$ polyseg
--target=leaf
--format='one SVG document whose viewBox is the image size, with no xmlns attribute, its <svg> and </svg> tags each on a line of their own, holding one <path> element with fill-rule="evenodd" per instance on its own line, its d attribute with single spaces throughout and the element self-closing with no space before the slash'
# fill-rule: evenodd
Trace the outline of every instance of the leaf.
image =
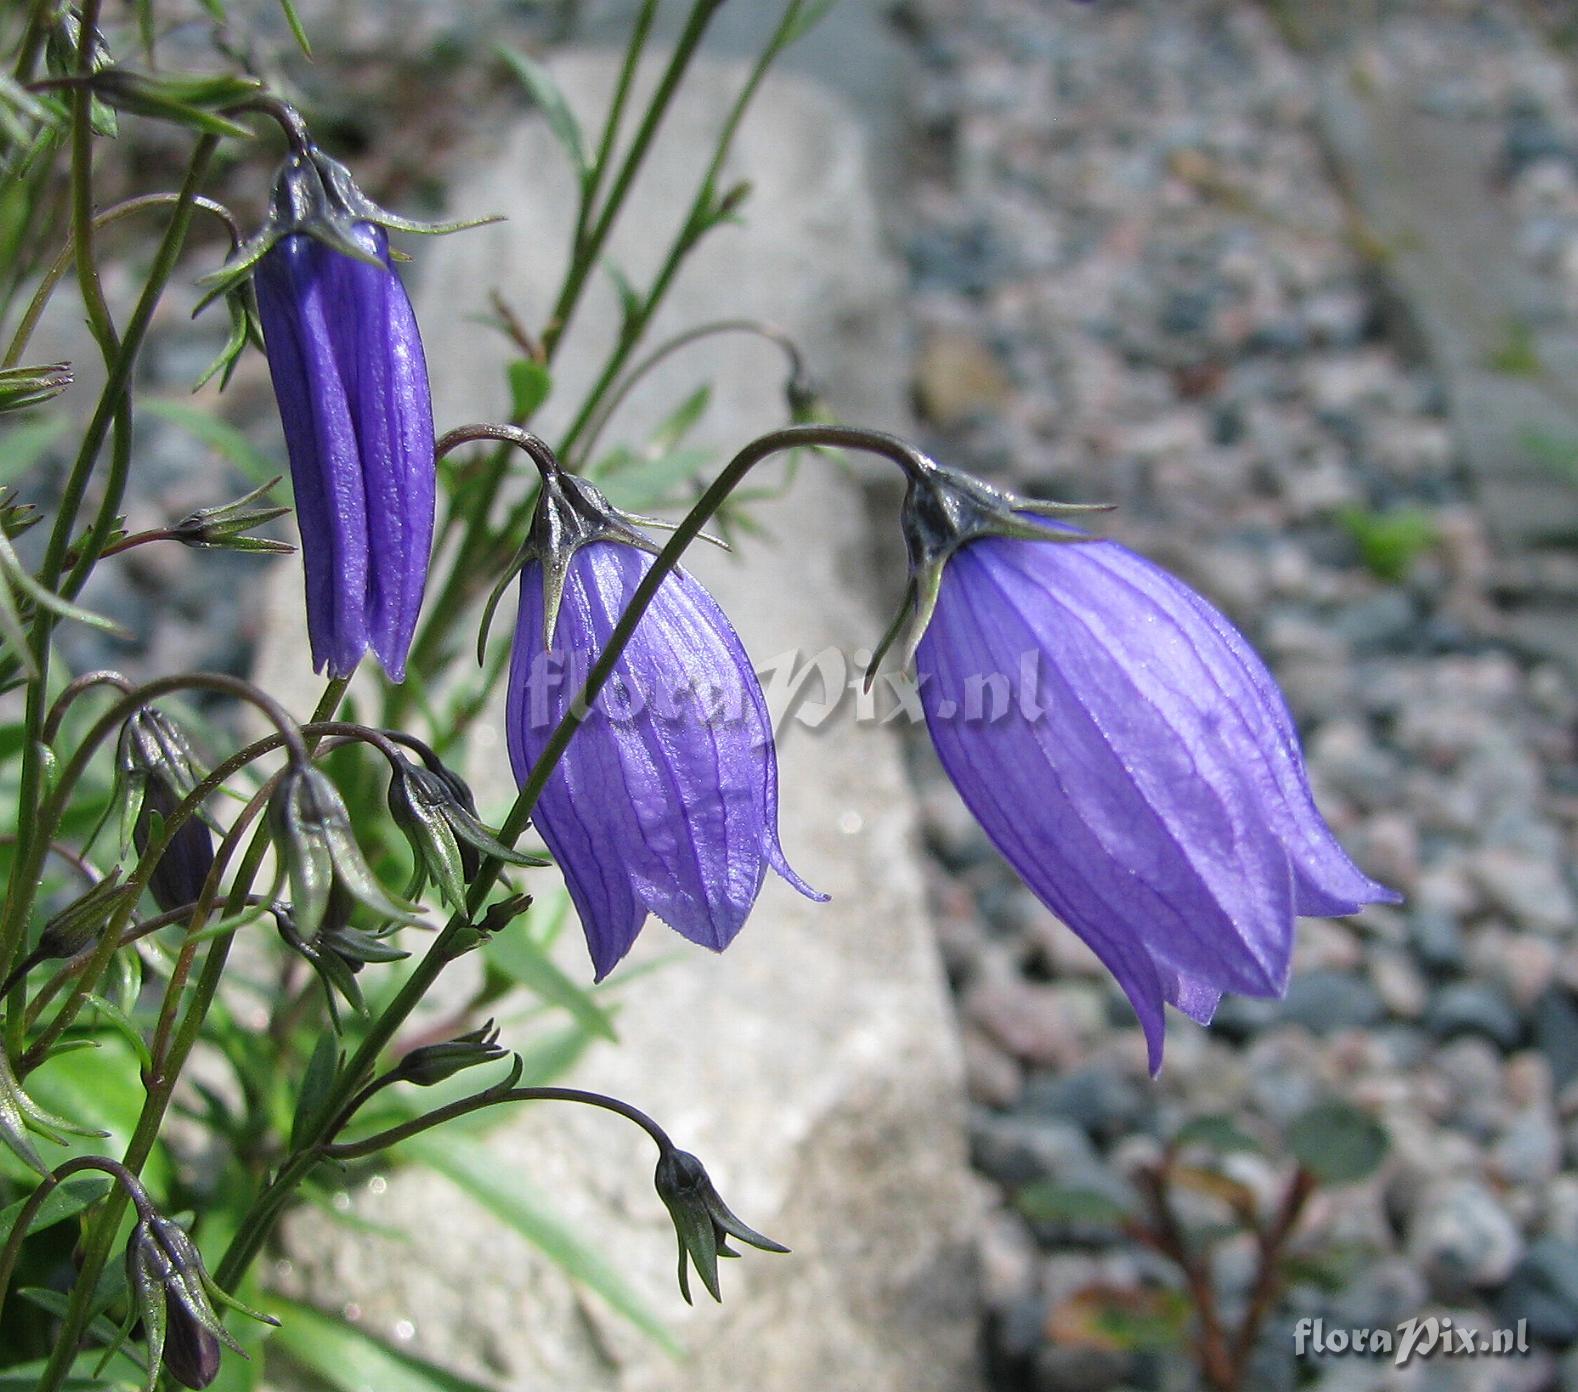
<svg viewBox="0 0 1578 1392">
<path fill-rule="evenodd" d="M 338 1317 L 277 1296 L 269 1298 L 270 1309 L 282 1322 L 270 1339 L 271 1348 L 282 1351 L 329 1386 L 345 1392 L 481 1392 L 495 1392 L 492 1388 L 458 1375 L 390 1345 Z"/>
<path fill-rule="evenodd" d="M 1407 508 L 1378 513 L 1348 506 L 1338 513 L 1338 519 L 1355 541 L 1364 564 L 1377 577 L 1394 583 L 1403 580 L 1420 554 L 1436 543 L 1437 528 L 1434 516 L 1422 510 Z"/>
<path fill-rule="evenodd" d="M 280 471 L 272 459 L 256 447 L 244 433 L 212 413 L 183 401 L 149 397 L 138 404 L 143 411 L 177 426 L 209 446 L 234 466 L 255 485 L 273 484 L 266 495 L 283 506 L 292 503 L 289 479 L 280 479 Z"/>
<path fill-rule="evenodd" d="M 486 948 L 487 962 L 545 1001 L 564 1009 L 591 1035 L 618 1042 L 609 1012 L 557 966 L 524 926 L 519 925 L 495 936 Z"/>
<path fill-rule="evenodd" d="M 66 429 L 68 422 L 63 416 L 51 416 L 17 424 L 8 429 L 0 438 L 0 483 L 10 484 L 32 468 Z"/>
<path fill-rule="evenodd" d="M 1020 1188 L 1013 1195 L 1014 1206 L 1028 1219 L 1048 1223 L 1119 1226 L 1129 1217 L 1126 1207 L 1109 1195 L 1093 1189 L 1047 1181 L 1035 1181 Z"/>
<path fill-rule="evenodd" d="M 96 993 L 86 993 L 85 1002 L 126 1039 L 136 1052 L 145 1071 L 152 1072 L 152 1058 L 138 1028 L 119 1006 Z"/>
<path fill-rule="evenodd" d="M 785 29 L 779 46 L 784 47 L 797 41 L 812 29 L 830 11 L 837 0 L 811 0 Z"/>
<path fill-rule="evenodd" d="M 312 50 L 308 37 L 292 0 L 280 0 L 282 10 L 292 34 L 303 53 L 308 59 L 312 59 Z"/>
<path fill-rule="evenodd" d="M 72 1217 L 101 1199 L 108 1193 L 114 1182 L 109 1176 L 82 1176 L 65 1179 L 45 1198 L 29 1226 L 28 1233 L 34 1233 Z M 28 1200 L 26 1196 L 0 1211 L 0 1244 L 9 1238 L 16 1222 Z"/>
<path fill-rule="evenodd" d="M 1167 1171 L 1170 1182 L 1176 1187 L 1219 1200 L 1247 1221 L 1252 1220 L 1257 1210 L 1254 1192 L 1247 1185 L 1215 1170 L 1175 1163 Z"/>
<path fill-rule="evenodd" d="M 712 392 L 711 385 L 705 382 L 693 392 L 650 433 L 649 442 L 653 454 L 660 457 L 670 453 L 688 436 L 704 415 L 710 405 Z"/>
<path fill-rule="evenodd" d="M 550 395 L 552 383 L 550 372 L 546 365 L 530 358 L 517 358 L 508 363 L 507 375 L 512 401 L 512 413 L 515 420 L 529 421 Z"/>
<path fill-rule="evenodd" d="M 1113 1351 L 1136 1350 L 1175 1350 L 1186 1330 L 1191 1313 L 1189 1299 L 1180 1291 L 1158 1288 L 1137 1288 L 1112 1285 L 1096 1282 L 1079 1289 L 1055 1306 L 1048 1315 L 1045 1335 L 1058 1346 Z"/>
<path fill-rule="evenodd" d="M 1230 1117 L 1220 1114 L 1208 1114 L 1189 1118 L 1178 1131 L 1174 1139 L 1175 1146 L 1201 1146 L 1223 1154 L 1235 1152 L 1258 1152 L 1262 1149 L 1258 1142 L 1241 1130 Z"/>
<path fill-rule="evenodd" d="M 569 155 L 578 176 L 584 177 L 590 170 L 580 126 L 557 83 L 542 65 L 525 53 L 501 47 L 497 50 L 535 104 L 541 109 L 551 131 Z"/>
<path fill-rule="evenodd" d="M 323 1032 L 318 1039 L 305 1071 L 292 1122 L 290 1142 L 293 1151 L 312 1127 L 322 1119 L 320 1113 L 333 1087 L 340 1063 L 340 1049 L 336 1032 L 331 1029 Z"/>
<path fill-rule="evenodd" d="M 1345 1103 L 1332 1102 L 1318 1105 L 1305 1112 L 1292 1123 L 1287 1136 L 1288 1148 L 1303 1167 L 1324 1184 L 1347 1184 L 1366 1178 L 1377 1170 L 1389 1150 L 1389 1137 L 1381 1124 L 1364 1111 Z"/>
<path fill-rule="evenodd" d="M 520 1177 L 483 1146 L 462 1137 L 435 1131 L 417 1136 L 399 1147 L 399 1152 L 419 1160 L 447 1178 L 490 1213 L 527 1239 L 575 1280 L 589 1288 L 675 1358 L 683 1352 L 677 1341 L 604 1257 L 585 1245 L 554 1212 L 551 1203 L 534 1194 Z"/>
</svg>

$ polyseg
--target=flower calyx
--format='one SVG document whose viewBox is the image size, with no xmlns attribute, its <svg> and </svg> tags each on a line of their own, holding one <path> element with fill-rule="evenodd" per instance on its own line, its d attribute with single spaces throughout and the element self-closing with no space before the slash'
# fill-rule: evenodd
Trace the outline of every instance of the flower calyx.
<svg viewBox="0 0 1578 1392">
<path fill-rule="evenodd" d="M 674 1224 L 679 1246 L 678 1277 L 681 1293 L 688 1304 L 692 1302 L 687 1265 L 692 1263 L 713 1300 L 722 1302 L 716 1264 L 719 1257 L 735 1258 L 741 1255 L 726 1244 L 729 1237 L 763 1251 L 787 1253 L 789 1249 L 748 1227 L 731 1211 L 718 1194 L 701 1161 L 692 1154 L 667 1145 L 659 1158 L 654 1178 L 656 1188 Z"/>
<path fill-rule="evenodd" d="M 437 222 L 408 219 L 383 208 L 359 189 L 346 166 L 324 153 L 307 134 L 298 114 L 278 103 L 264 108 L 279 116 L 290 137 L 293 148 L 279 169 L 264 225 L 232 254 L 219 270 L 199 279 L 208 290 L 202 305 L 237 287 L 272 248 L 288 235 L 310 235 L 343 255 L 385 268 L 353 233 L 357 224 L 370 224 L 386 229 L 429 235 L 445 234 L 500 220 L 497 216 Z"/>
<path fill-rule="evenodd" d="M 907 627 L 900 666 L 908 670 L 936 606 L 945 563 L 957 550 L 973 541 L 992 536 L 1053 543 L 1098 540 L 1076 530 L 1056 531 L 1027 520 L 1022 514 L 1054 518 L 1112 510 L 1110 504 L 1076 504 L 1024 498 L 924 458 L 910 474 L 899 518 L 909 562 L 908 582 L 900 610 L 874 652 L 864 680 L 868 690 L 887 651 Z"/>
</svg>

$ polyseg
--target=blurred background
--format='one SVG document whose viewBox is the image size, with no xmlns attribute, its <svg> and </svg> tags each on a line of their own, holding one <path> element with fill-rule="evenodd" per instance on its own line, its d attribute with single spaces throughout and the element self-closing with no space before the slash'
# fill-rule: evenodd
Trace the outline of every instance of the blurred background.
<svg viewBox="0 0 1578 1392">
<path fill-rule="evenodd" d="M 951 1004 L 942 1070 L 968 1137 L 968 1230 L 949 1256 L 972 1357 L 992 1392 L 1080 1392 L 1208 1387 L 1543 1392 L 1578 1387 L 1578 348 L 1578 17 L 1566 0 L 842 0 L 785 62 L 797 92 L 822 92 L 841 125 L 786 124 L 757 133 L 751 157 L 805 162 L 808 131 L 860 140 L 883 306 L 854 294 L 798 307 L 800 333 L 885 314 L 893 330 L 862 370 L 879 385 L 824 379 L 827 402 L 847 420 L 912 433 L 937 457 L 1033 495 L 1118 503 L 1105 529 L 1184 576 L 1245 628 L 1280 678 L 1303 732 L 1320 807 L 1363 868 L 1407 897 L 1352 920 L 1301 923 L 1292 988 L 1283 1002 L 1227 1000 L 1209 1030 L 1172 1018 L 1164 1072 L 1151 1082 L 1133 1015 L 1093 957 L 1020 884 L 964 812 L 919 730 L 900 731 L 920 834 L 899 848 L 934 930 Z M 385 204 L 420 216 L 476 172 L 475 141 L 538 117 L 492 54 L 498 42 L 554 55 L 617 43 L 635 7 L 622 3 L 302 4 L 317 61 L 301 64 L 277 9 L 241 3 L 254 66 L 302 102 L 318 136 Z M 251 668 L 269 619 L 250 557 L 223 557 L 238 583 L 216 586 L 211 558 L 147 547 L 126 565 L 131 586 L 88 598 L 143 635 L 125 669 Z M 1408 1366 L 1296 1345 L 1301 1319 L 1334 1331 L 1385 1329 L 1432 1317 L 1476 1330 L 1521 1329 L 1527 1350 L 1511 1357 L 1416 1357 Z M 142 504 L 175 515 L 223 454 L 176 406 L 143 419 Z M 843 558 L 881 605 L 898 594 L 887 491 Z M 171 318 L 150 348 L 158 385 L 177 398 L 218 346 Z M 263 363 L 254 357 L 226 396 L 223 420 L 279 454 Z M 724 64 L 760 40 L 763 6 L 729 0 L 705 51 Z M 881 1345 L 913 1333 L 876 1324 L 856 1387 L 915 1387 L 882 1368 Z M 163 167 L 156 137 L 127 156 L 129 187 Z M 230 189 L 239 211 L 258 210 L 257 171 L 237 170 Z M 107 658 L 84 639 L 79 669 Z M 938 1154 L 965 1159 L 951 1130 Z M 843 1277 L 859 1290 L 858 1246 Z"/>
</svg>

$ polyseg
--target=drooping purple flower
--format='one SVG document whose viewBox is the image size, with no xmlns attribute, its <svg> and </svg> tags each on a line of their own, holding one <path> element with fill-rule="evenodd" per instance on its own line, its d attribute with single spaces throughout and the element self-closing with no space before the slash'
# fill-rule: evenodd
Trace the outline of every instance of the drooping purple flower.
<svg viewBox="0 0 1578 1392">
<path fill-rule="evenodd" d="M 424 356 L 411 305 L 390 261 L 384 229 L 361 221 L 349 233 L 371 260 L 355 259 L 304 231 L 283 237 L 258 261 L 254 281 L 273 383 L 286 435 L 305 568 L 308 627 L 315 669 L 348 677 L 370 646 L 392 679 L 401 681 L 427 577 L 435 506 L 435 459 L 431 401 Z"/>
<path fill-rule="evenodd" d="M 314 666 L 336 677 L 348 677 L 370 646 L 393 681 L 402 679 L 429 565 L 435 501 L 435 452 L 430 391 L 422 346 L 409 299 L 391 263 L 386 229 L 432 234 L 475 226 L 492 218 L 442 223 L 415 222 L 381 208 L 358 189 L 347 169 L 315 146 L 296 112 L 272 99 L 266 107 L 285 127 L 293 150 L 280 169 L 264 225 L 203 283 L 211 288 L 203 304 L 222 294 L 237 302 L 249 277 L 253 283 L 290 463 L 305 564 L 309 636 Z"/>
<path fill-rule="evenodd" d="M 768 710 L 758 679 L 731 624 L 704 587 L 680 570 L 661 583 L 604 689 L 547 780 L 532 818 L 565 877 L 600 981 L 627 952 L 651 912 L 692 942 L 720 951 L 739 933 L 770 867 L 809 897 L 822 899 L 789 868 L 778 841 L 776 759 Z M 592 487 L 570 475 L 546 478 L 536 534 L 557 539 L 521 569 L 517 623 L 507 687 L 507 741 L 515 777 L 523 784 L 559 721 L 575 699 L 653 558 Z"/>
<path fill-rule="evenodd" d="M 1345 914 L 1398 896 L 1361 873 L 1343 851 L 1314 804 L 1293 722 L 1274 680 L 1243 636 L 1208 602 L 1169 573 L 1114 542 L 1070 539 L 1074 529 L 1030 516 L 1024 503 L 940 469 L 928 486 L 912 486 L 907 531 L 923 609 L 932 604 L 915 652 L 921 703 L 941 762 L 974 816 L 1035 894 L 1091 947 L 1125 990 L 1144 1028 L 1153 1073 L 1162 1061 L 1165 1000 L 1204 1024 L 1224 991 L 1277 997 L 1287 988 L 1295 916 Z"/>
</svg>

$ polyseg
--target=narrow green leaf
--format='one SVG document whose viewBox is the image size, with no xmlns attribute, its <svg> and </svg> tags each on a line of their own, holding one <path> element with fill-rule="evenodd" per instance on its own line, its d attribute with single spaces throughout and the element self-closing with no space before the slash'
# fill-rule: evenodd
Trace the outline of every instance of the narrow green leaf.
<svg viewBox="0 0 1578 1392">
<path fill-rule="evenodd" d="M 137 1054 L 144 1069 L 148 1071 L 152 1070 L 152 1059 L 141 1033 L 128 1016 L 116 1005 L 107 999 L 95 993 L 88 993 L 85 997 L 85 1002 L 127 1040 Z"/>
<path fill-rule="evenodd" d="M 580 126 L 557 83 L 542 65 L 525 53 L 501 47 L 498 52 L 536 105 L 541 109 L 553 134 L 567 152 L 578 175 L 585 176 L 589 167 Z"/>
<path fill-rule="evenodd" d="M 323 1032 L 319 1037 L 305 1071 L 291 1128 L 291 1145 L 294 1150 L 298 1142 L 319 1119 L 322 1108 L 333 1086 L 340 1062 L 340 1049 L 336 1033 L 331 1029 Z"/>
<path fill-rule="evenodd" d="M 492 1392 L 492 1388 L 458 1375 L 390 1345 L 338 1317 L 280 1297 L 270 1297 L 270 1311 L 281 1320 L 281 1327 L 272 1334 L 269 1344 L 340 1392 Z"/>
<path fill-rule="evenodd" d="M 272 485 L 264 496 L 281 505 L 290 505 L 292 501 L 288 477 L 282 479 L 276 462 L 252 443 L 245 434 L 210 412 L 183 401 L 155 397 L 140 401 L 140 409 L 179 427 L 210 447 L 232 464 L 255 485 Z"/>
<path fill-rule="evenodd" d="M 280 0 L 281 7 L 287 22 L 296 41 L 305 56 L 310 60 L 313 56 L 309 39 L 292 0 Z"/>
<path fill-rule="evenodd" d="M 43 1202 L 29 1227 L 30 1234 L 39 1231 L 70 1218 L 104 1197 L 114 1182 L 107 1176 L 80 1176 L 63 1180 Z M 0 1211 L 0 1244 L 8 1240 L 16 1222 L 28 1200 L 26 1196 Z"/>
<path fill-rule="evenodd" d="M 522 925 L 515 925 L 492 939 L 486 950 L 488 962 L 516 982 L 549 1003 L 565 1010 L 591 1035 L 618 1042 L 609 1012 L 587 991 L 561 970 Z"/>
<path fill-rule="evenodd" d="M 797 41 L 818 24 L 838 0 L 810 0 L 810 3 L 803 5 L 798 16 L 794 19 L 784 33 L 781 46 L 786 46 Z"/>
<path fill-rule="evenodd" d="M 675 1337 L 634 1292 L 607 1259 L 584 1244 L 554 1212 L 552 1204 L 530 1190 L 513 1167 L 501 1166 L 498 1157 L 469 1139 L 431 1131 L 404 1143 L 398 1151 L 421 1161 L 450 1180 L 487 1211 L 526 1238 L 571 1277 L 593 1291 L 661 1347 L 677 1358 L 683 1351 Z"/>
<path fill-rule="evenodd" d="M 712 392 L 710 384 L 704 383 L 681 402 L 679 406 L 652 431 L 648 441 L 654 454 L 663 455 L 672 452 L 689 434 L 699 422 L 710 405 Z"/>
</svg>

